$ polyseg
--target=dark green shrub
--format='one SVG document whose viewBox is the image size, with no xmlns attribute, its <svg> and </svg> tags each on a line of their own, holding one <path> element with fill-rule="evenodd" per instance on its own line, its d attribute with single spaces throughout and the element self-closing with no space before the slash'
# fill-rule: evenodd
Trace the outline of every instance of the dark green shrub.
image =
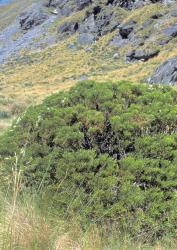
<svg viewBox="0 0 177 250">
<path fill-rule="evenodd" d="M 119 230 L 129 232 L 135 237 L 148 236 L 150 240 L 168 235 L 175 236 L 177 228 L 177 168 L 177 92 L 168 87 L 156 86 L 137 85 L 125 82 L 110 83 L 81 82 L 68 92 L 61 92 L 46 99 L 42 105 L 30 108 L 23 114 L 6 134 L 1 138 L 0 151 L 3 163 L 3 173 L 10 176 L 11 168 L 14 163 L 14 153 L 16 153 L 19 160 L 18 165 L 23 171 L 24 190 L 36 189 L 45 202 L 61 216 L 68 217 L 74 213 L 85 226 L 92 221 L 100 224 L 113 223 Z"/>
</svg>

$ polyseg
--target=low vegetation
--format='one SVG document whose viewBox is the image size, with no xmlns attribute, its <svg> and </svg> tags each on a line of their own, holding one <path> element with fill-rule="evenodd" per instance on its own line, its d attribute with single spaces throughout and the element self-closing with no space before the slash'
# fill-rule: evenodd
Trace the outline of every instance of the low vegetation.
<svg viewBox="0 0 177 250">
<path fill-rule="evenodd" d="M 153 85 L 138 85 L 124 81 L 116 83 L 97 83 L 90 81 L 80 83 L 66 92 L 60 92 L 49 97 L 40 105 L 27 109 L 14 123 L 10 130 L 1 136 L 0 145 L 0 151 L 2 167 L 1 176 L 1 183 L 4 190 L 14 190 L 14 182 L 12 178 L 12 170 L 21 176 L 18 194 L 20 201 L 25 197 L 34 195 L 40 210 L 61 221 L 77 221 L 82 235 L 86 235 L 91 229 L 96 228 L 101 236 L 107 237 L 115 231 L 115 235 L 126 235 L 135 242 L 140 242 L 144 244 L 155 244 L 159 241 L 168 239 L 168 249 L 174 249 L 175 239 L 177 231 L 177 215 L 176 211 L 177 203 L 177 174 L 176 170 L 177 152 L 176 114 L 177 110 L 177 92 L 170 87 Z M 103 249 L 101 245 L 94 249 Z M 53 222 L 49 218 L 49 225 Z"/>
</svg>

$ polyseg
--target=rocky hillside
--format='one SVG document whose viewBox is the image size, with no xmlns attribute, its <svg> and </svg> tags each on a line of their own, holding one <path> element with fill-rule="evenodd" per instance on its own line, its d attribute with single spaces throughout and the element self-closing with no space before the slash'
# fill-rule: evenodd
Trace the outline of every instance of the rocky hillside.
<svg viewBox="0 0 177 250">
<path fill-rule="evenodd" d="M 176 1 L 135 0 L 120 1 L 122 0 L 102 0 L 98 1 L 86 0 L 54 0 L 50 1 L 46 0 L 42 1 L 32 0 L 27 1 L 19 0 L 15 0 L 8 4 L 0 6 L 0 73 L 1 95 L 0 104 L 2 112 L 6 113 L 7 117 L 11 117 L 20 111 L 27 105 L 38 102 L 50 93 L 58 91 L 60 89 L 67 89 L 76 82 L 80 80 L 93 79 L 98 81 L 107 80 L 127 79 L 133 81 L 155 83 L 161 83 L 173 85 L 177 83 L 176 65 L 177 19 L 177 5 Z"/>
</svg>

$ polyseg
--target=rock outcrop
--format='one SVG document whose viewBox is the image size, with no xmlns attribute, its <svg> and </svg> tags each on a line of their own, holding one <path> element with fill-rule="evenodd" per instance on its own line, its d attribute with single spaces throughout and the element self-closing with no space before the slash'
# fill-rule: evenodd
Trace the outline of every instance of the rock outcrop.
<svg viewBox="0 0 177 250">
<path fill-rule="evenodd" d="M 26 30 L 26 31 L 33 28 L 34 27 L 40 25 L 47 20 L 49 16 L 41 10 L 37 10 L 39 11 L 33 11 L 25 12 L 20 15 L 20 25 L 22 30 Z"/>
<path fill-rule="evenodd" d="M 108 8 L 106 9 L 101 7 L 103 6 L 99 5 L 96 5 L 91 8 L 87 11 L 86 12 L 84 18 L 81 20 L 67 22 L 69 21 L 67 21 L 61 24 L 58 28 L 58 33 L 61 38 L 61 34 L 64 35 L 72 35 L 77 32 L 80 40 L 80 37 L 92 37 L 94 38 L 89 41 L 93 40 L 92 41 L 96 40 L 100 37 L 117 29 L 121 22 L 122 21 L 119 16 L 118 13 L 114 13 L 113 9 L 112 8 Z"/>
<path fill-rule="evenodd" d="M 152 3 L 161 2 L 168 2 L 165 0 L 108 0 L 107 4 L 111 4 L 117 6 L 130 10 L 134 8 L 142 7 L 143 5 Z"/>
<path fill-rule="evenodd" d="M 68 21 L 66 22 L 65 22 L 58 27 L 58 33 L 62 34 L 64 33 L 66 35 L 71 35 L 73 34 L 78 30 L 79 26 L 78 22 L 74 22 L 72 21 L 68 22 Z"/>
<path fill-rule="evenodd" d="M 125 23 L 119 26 L 119 33 L 123 40 L 124 39 L 128 39 L 130 35 L 134 29 L 134 28 L 136 24 L 136 22 L 132 20 L 127 23 Z"/>
<path fill-rule="evenodd" d="M 160 65 L 155 71 L 148 81 L 148 82 L 152 84 L 155 83 L 159 83 L 164 84 L 173 85 L 177 84 L 177 57 L 174 57 L 169 59 Z"/>
<path fill-rule="evenodd" d="M 127 61 L 131 62 L 139 60 L 144 61 L 150 60 L 149 59 L 154 57 L 158 55 L 159 51 L 160 50 L 148 50 L 150 51 L 142 50 L 134 50 L 130 51 L 129 53 L 127 53 L 126 57 Z"/>
</svg>

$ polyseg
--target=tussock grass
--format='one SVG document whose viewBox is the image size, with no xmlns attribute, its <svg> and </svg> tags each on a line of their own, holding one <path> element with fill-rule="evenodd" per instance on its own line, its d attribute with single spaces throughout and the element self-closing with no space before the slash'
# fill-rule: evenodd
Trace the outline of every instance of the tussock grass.
<svg viewBox="0 0 177 250">
<path fill-rule="evenodd" d="M 93 226 L 86 234 L 77 223 L 72 221 L 64 221 L 66 222 L 58 221 L 52 222 L 48 219 L 49 215 L 46 217 L 36 211 L 35 205 L 31 204 L 29 200 L 25 205 L 22 206 L 16 205 L 15 210 L 11 203 L 6 202 L 2 212 L 1 210 L 0 237 L 0 245 L 1 249 L 8 250 L 14 249 L 29 250 L 37 249 L 40 250 L 53 250 L 51 249 L 60 250 L 127 250 L 131 249 L 136 250 L 175 250 L 176 248 L 175 242 L 158 242 L 153 246 L 147 245 L 140 242 L 135 242 L 127 236 L 122 237 L 114 234 L 111 236 L 102 235 L 99 229 Z M 70 228 L 67 224 L 71 224 Z"/>
<path fill-rule="evenodd" d="M 84 232 L 78 223 L 74 219 L 70 221 L 63 221 L 52 218 L 48 210 L 48 215 L 45 215 L 39 211 L 36 207 L 37 204 L 33 203 L 30 198 L 23 200 L 23 205 L 18 202 L 14 205 L 12 201 L 10 202 L 1 195 L 1 205 L 3 202 L 3 207 L 1 207 L 0 222 L 0 248 L 4 250 L 11 250 L 15 249 L 26 250 L 31 250 L 35 249 L 41 250 L 45 249 L 46 250 L 127 250 L 131 249 L 136 250 L 176 250 L 176 242 L 168 242 L 168 238 L 163 242 L 158 242 L 153 246 L 139 242 L 135 242 L 127 235 L 122 236 L 115 233 L 108 235 L 102 233 L 103 230 L 98 229 L 94 224 L 87 232 Z"/>
<path fill-rule="evenodd" d="M 11 180 L 12 188 L 9 187 L 6 191 L 1 192 L 0 197 L 0 249 L 5 250 L 15 250 L 13 249 L 23 250 L 99 250 L 176 250 L 176 241 L 172 242 L 170 238 L 155 242 L 153 246 L 143 243 L 139 240 L 137 241 L 131 238 L 126 233 L 122 234 L 118 232 L 110 225 L 106 225 L 100 228 L 93 223 L 89 225 L 86 229 L 83 229 L 79 223 L 77 217 L 74 215 L 68 219 L 63 220 L 62 218 L 57 217 L 57 210 L 55 214 L 50 208 L 50 203 L 47 208 L 39 201 L 37 191 L 30 194 L 25 193 L 22 183 L 22 171 L 18 168 L 19 161 L 18 156 L 15 156 L 16 160 L 12 169 L 12 176 Z M 142 238 L 142 242 L 146 242 L 146 240 Z"/>
</svg>

